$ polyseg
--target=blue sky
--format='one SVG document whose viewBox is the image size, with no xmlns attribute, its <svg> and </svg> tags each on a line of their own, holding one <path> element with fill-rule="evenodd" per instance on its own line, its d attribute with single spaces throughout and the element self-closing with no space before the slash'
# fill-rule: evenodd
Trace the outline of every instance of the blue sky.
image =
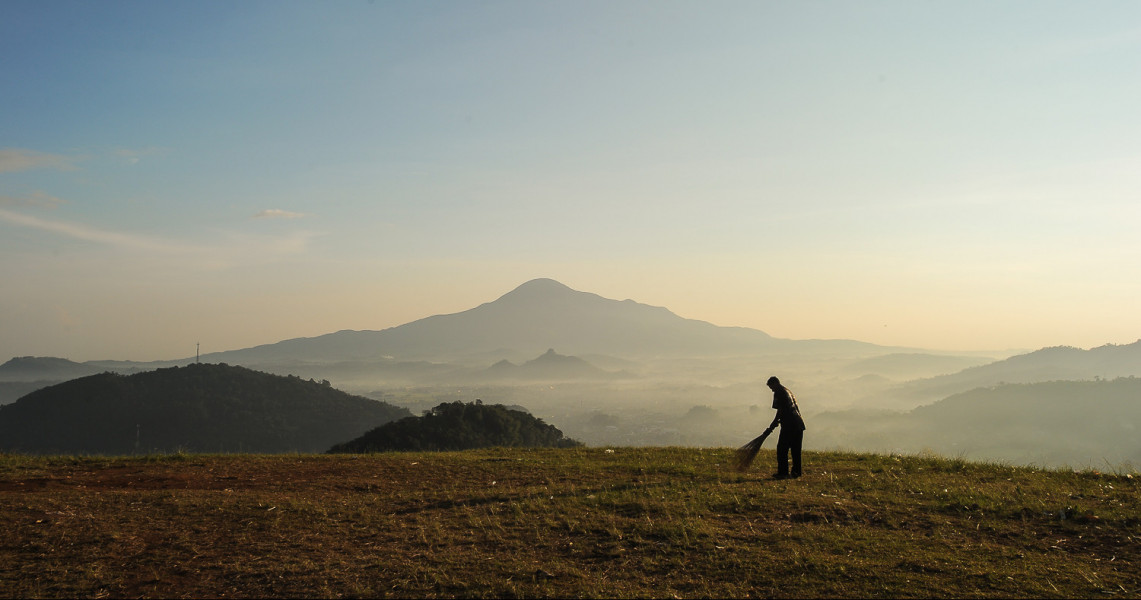
<svg viewBox="0 0 1141 600">
<path fill-rule="evenodd" d="M 1131 342 L 1141 337 L 1141 197 L 1141 4 L 1133 2 L 182 2 L 8 2 L 0 9 L 0 354 L 147 360 L 237 348 L 344 329 L 379 329 L 488 302 L 531 278 L 550 277 L 584 291 L 666 307 L 683 316 L 795 338 L 841 338 L 936 349 L 999 349 Z"/>
</svg>

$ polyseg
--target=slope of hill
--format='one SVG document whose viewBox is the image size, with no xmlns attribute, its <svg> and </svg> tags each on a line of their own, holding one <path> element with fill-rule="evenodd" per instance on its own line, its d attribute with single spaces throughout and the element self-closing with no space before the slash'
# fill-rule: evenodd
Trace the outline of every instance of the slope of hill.
<svg viewBox="0 0 1141 600">
<path fill-rule="evenodd" d="M 318 452 L 393 419 L 411 415 L 407 410 L 381 402 L 350 395 L 322 383 L 261 373 L 237 366 L 194 364 L 125 376 L 109 373 L 88 376 L 34 391 L 14 403 L 0 407 L 0 450 L 36 453 L 125 454 L 141 452 Z"/>
<path fill-rule="evenodd" d="M 420 417 L 408 417 L 382 425 L 355 439 L 332 447 L 328 453 L 362 453 L 392 451 L 443 451 L 495 447 L 551 447 L 560 448 L 582 446 L 580 442 L 565 437 L 559 429 L 534 417 L 527 412 L 512 409 L 502 405 L 485 405 L 477 401 L 471 404 L 458 402 L 440 404 Z"/>
<path fill-rule="evenodd" d="M 53 381 L 16 381 L 14 382 L 0 382 L 0 405 L 9 404 L 34 391 L 53 384 Z"/>
<path fill-rule="evenodd" d="M 993 362 L 993 358 L 953 355 L 941 355 L 926 353 L 892 353 L 853 362 L 842 369 L 845 373 L 855 376 L 879 376 L 896 380 L 908 380 L 958 372 L 964 369 L 979 366 Z"/>
<path fill-rule="evenodd" d="M 508 449 L 361 455 L 216 456 L 186 455 L 110 459 L 0 456 L 0 520 L 5 526 L 0 563 L 0 598 L 258 598 L 1134 598 L 1141 593 L 1141 476 L 1006 467 L 935 458 L 805 452 L 807 470 L 800 480 L 768 480 L 766 471 L 733 472 L 731 448 Z M 759 460 L 771 465 L 773 450 L 765 448 Z"/>
<path fill-rule="evenodd" d="M 148 363 L 143 363 L 124 361 L 93 361 L 78 363 L 64 358 L 27 356 L 13 358 L 0 366 L 0 405 L 8 404 L 17 400 L 27 394 L 50 385 L 77 378 L 104 372 L 113 372 L 121 374 L 130 374 L 175 365 L 175 361 L 159 361 Z"/>
<path fill-rule="evenodd" d="M 864 451 L 933 452 L 976 460 L 992 460 L 1023 464 L 1082 467 L 1115 467 L 1119 465 L 1141 465 L 1141 378 L 1130 377 L 1106 381 L 1056 381 L 1027 384 L 1008 384 L 974 389 L 904 413 L 857 411 L 823 413 L 815 416 L 809 424 L 814 438 L 828 441 L 828 446 Z"/>
<path fill-rule="evenodd" d="M 879 401 L 886 404 L 892 402 L 901 406 L 927 403 L 976 388 L 1011 383 L 1029 383 L 1049 381 L 1111 379 L 1121 377 L 1141 377 L 1141 340 L 1127 345 L 1109 344 L 1087 350 L 1071 347 L 1050 347 L 949 374 L 908 382 L 882 392 Z"/>
</svg>

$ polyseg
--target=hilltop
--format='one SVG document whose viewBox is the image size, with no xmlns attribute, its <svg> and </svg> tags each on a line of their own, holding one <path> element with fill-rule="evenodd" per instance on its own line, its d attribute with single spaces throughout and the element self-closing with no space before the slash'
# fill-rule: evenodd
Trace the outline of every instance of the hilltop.
<svg viewBox="0 0 1141 600">
<path fill-rule="evenodd" d="M 788 597 L 817 598 L 1137 597 L 1141 592 L 1141 481 L 1135 475 L 1029 469 L 914 456 L 806 453 L 806 475 L 797 481 L 766 479 L 773 451 L 762 450 L 759 469 L 743 474 L 728 470 L 731 449 L 619 448 L 605 449 L 498 449 L 458 452 L 251 456 L 181 455 L 130 458 L 0 457 L 0 518 L 7 526 L 0 550 L 0 597 L 581 597 L 585 598 Z"/>
<path fill-rule="evenodd" d="M 582 446 L 580 442 L 565 437 L 558 428 L 532 416 L 526 412 L 501 405 L 486 405 L 478 400 L 474 403 L 453 402 L 440 404 L 419 417 L 406 417 L 380 426 L 355 439 L 332 447 L 328 453 L 366 453 L 396 450 L 459 450 L 492 447 L 567 447 Z"/>
<path fill-rule="evenodd" d="M 87 376 L 37 390 L 0 409 L 0 450 L 36 453 L 119 454 L 184 451 L 207 452 L 316 452 L 353 438 L 378 425 L 411 414 L 405 409 L 338 391 L 325 382 L 306 381 L 296 377 L 283 377 L 227 365 L 194 364 L 128 375 L 108 373 Z"/>
</svg>

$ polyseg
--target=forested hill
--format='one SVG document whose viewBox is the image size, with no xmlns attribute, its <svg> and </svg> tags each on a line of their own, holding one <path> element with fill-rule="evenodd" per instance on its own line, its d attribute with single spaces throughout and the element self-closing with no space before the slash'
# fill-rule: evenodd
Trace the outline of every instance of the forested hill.
<svg viewBox="0 0 1141 600">
<path fill-rule="evenodd" d="M 500 405 L 484 405 L 478 401 L 474 403 L 453 402 L 440 404 L 420 417 L 409 417 L 380 426 L 358 438 L 331 448 L 328 453 L 364 453 L 397 450 L 461 450 L 490 447 L 570 447 L 581 446 L 581 442 L 565 437 L 559 429 L 525 412 Z"/>
<path fill-rule="evenodd" d="M 128 375 L 105 373 L 79 378 L 32 392 L 14 403 L 0 407 L 0 450 L 33 453 L 120 454 L 179 451 L 196 452 L 323 452 L 334 444 L 350 440 L 384 423 L 411 415 L 407 409 L 342 392 L 323 382 L 273 375 L 225 364 L 194 364 Z"/>
</svg>

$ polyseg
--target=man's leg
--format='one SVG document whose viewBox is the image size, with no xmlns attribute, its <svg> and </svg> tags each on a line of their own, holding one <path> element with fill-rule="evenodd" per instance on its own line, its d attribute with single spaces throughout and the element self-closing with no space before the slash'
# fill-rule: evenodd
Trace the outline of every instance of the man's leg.
<svg viewBox="0 0 1141 600">
<path fill-rule="evenodd" d="M 777 471 L 776 475 L 779 477 L 785 477 L 789 475 L 788 455 L 791 447 L 789 441 L 785 436 L 782 428 L 781 434 L 778 438 L 777 451 Z"/>
<path fill-rule="evenodd" d="M 801 461 L 801 453 L 803 437 L 803 431 L 801 431 L 796 434 L 795 439 L 790 440 L 790 449 L 792 456 L 792 464 L 791 477 L 798 477 L 802 474 Z"/>
</svg>

